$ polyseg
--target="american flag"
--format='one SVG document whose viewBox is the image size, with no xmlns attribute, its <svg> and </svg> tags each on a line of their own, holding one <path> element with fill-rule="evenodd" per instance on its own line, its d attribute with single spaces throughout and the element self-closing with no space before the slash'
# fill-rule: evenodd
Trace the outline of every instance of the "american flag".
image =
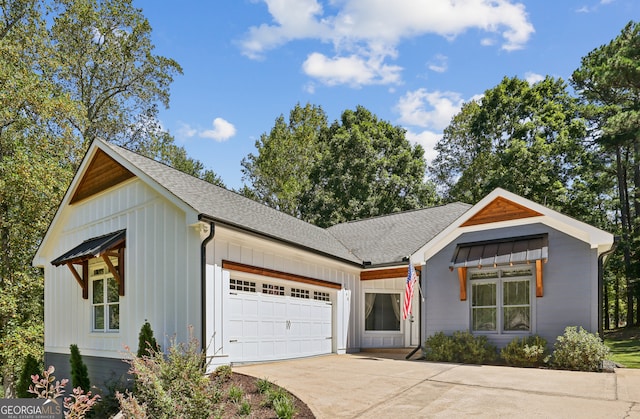
<svg viewBox="0 0 640 419">
<path fill-rule="evenodd" d="M 417 275 L 415 270 L 413 266 L 410 261 L 406 283 L 404 303 L 402 312 L 403 320 L 406 320 L 412 312 L 411 306 L 414 289 L 414 285 L 417 279 Z"/>
</svg>

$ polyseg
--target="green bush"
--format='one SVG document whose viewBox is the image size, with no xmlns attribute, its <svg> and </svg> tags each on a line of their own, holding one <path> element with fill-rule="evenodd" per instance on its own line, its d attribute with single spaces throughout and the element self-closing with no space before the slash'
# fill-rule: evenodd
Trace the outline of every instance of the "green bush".
<svg viewBox="0 0 640 419">
<path fill-rule="evenodd" d="M 86 394 L 90 389 L 90 382 L 87 368 L 83 361 L 79 350 L 77 344 L 70 344 L 70 357 L 71 377 L 72 387 L 75 388 L 80 387 Z"/>
<path fill-rule="evenodd" d="M 545 339 L 537 335 L 513 339 L 510 343 L 501 350 L 500 354 L 507 364 L 522 367 L 532 367 L 542 365 L 547 354 L 546 347 L 547 343 Z"/>
<path fill-rule="evenodd" d="M 137 357 L 149 356 L 151 352 L 158 352 L 160 348 L 155 338 L 149 322 L 145 321 L 139 333 L 139 340 L 137 353 Z"/>
<path fill-rule="evenodd" d="M 565 329 L 564 335 L 558 337 L 554 345 L 554 351 L 551 358 L 551 363 L 554 367 L 562 369 L 585 371 L 600 371 L 603 361 L 606 360 L 610 353 L 608 348 L 602 341 L 599 336 L 588 332 L 581 327 L 574 326 L 570 326 Z"/>
<path fill-rule="evenodd" d="M 278 398 L 273 401 L 273 405 L 276 415 L 278 419 L 289 419 L 293 418 L 296 412 L 294 401 L 290 397 L 285 395 L 286 396 Z"/>
<path fill-rule="evenodd" d="M 251 411 L 251 405 L 249 401 L 245 400 L 243 400 L 238 407 L 238 413 L 241 417 L 245 417 L 250 415 Z"/>
<path fill-rule="evenodd" d="M 29 392 L 29 388 L 32 383 L 31 375 L 39 375 L 42 371 L 43 368 L 33 355 L 29 354 L 25 359 L 22 370 L 20 376 L 16 385 L 16 394 L 18 398 L 34 398 L 37 396 L 33 393 Z"/>
<path fill-rule="evenodd" d="M 228 399 L 235 403 L 239 403 L 244 395 L 243 389 L 235 385 L 231 385 L 229 389 L 228 390 Z"/>
<path fill-rule="evenodd" d="M 428 338 L 425 342 L 425 359 L 429 361 L 444 362 L 453 362 L 478 364 L 490 362 L 496 359 L 496 347 L 489 343 L 486 336 L 476 336 L 466 331 L 457 331 L 451 336 L 447 336 L 443 332 L 439 332 Z"/>
<path fill-rule="evenodd" d="M 258 393 L 263 394 L 267 392 L 272 389 L 272 384 L 266 379 L 258 379 L 256 383 Z"/>
<path fill-rule="evenodd" d="M 199 341 L 192 336 L 187 343 L 178 343 L 173 339 L 166 355 L 160 351 L 141 358 L 135 357 L 129 361 L 130 365 L 129 373 L 134 377 L 135 385 L 135 393 L 123 395 L 119 393 L 120 406 L 126 417 L 133 417 L 138 418 L 147 417 L 156 419 L 180 417 L 197 418 L 208 418 L 215 415 L 217 411 L 215 392 L 217 383 L 205 375 L 207 365 L 205 361 L 206 357 L 201 349 Z"/>
</svg>

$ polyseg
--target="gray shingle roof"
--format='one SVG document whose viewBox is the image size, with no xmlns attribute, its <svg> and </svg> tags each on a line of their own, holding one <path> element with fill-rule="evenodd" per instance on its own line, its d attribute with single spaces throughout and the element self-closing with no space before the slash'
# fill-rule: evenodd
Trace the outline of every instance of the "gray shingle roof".
<svg viewBox="0 0 640 419">
<path fill-rule="evenodd" d="M 415 251 L 466 211 L 471 206 L 458 203 L 432 208 L 405 212 L 337 225 L 327 229 L 323 229 L 249 199 L 239 194 L 201 180 L 143 156 L 112 144 L 105 143 L 117 154 L 151 178 L 172 194 L 199 213 L 210 217 L 221 223 L 264 235 L 340 259 L 359 264 L 367 260 L 375 264 L 401 261 L 403 257 Z"/>
<path fill-rule="evenodd" d="M 471 205 L 460 203 L 453 203 L 441 206 L 403 212 L 357 221 L 349 222 L 332 226 L 328 230 L 337 238 L 353 253 L 364 261 L 370 261 L 373 265 L 397 262 L 401 262 L 403 257 L 409 256 L 438 234 L 469 209 Z"/>
</svg>

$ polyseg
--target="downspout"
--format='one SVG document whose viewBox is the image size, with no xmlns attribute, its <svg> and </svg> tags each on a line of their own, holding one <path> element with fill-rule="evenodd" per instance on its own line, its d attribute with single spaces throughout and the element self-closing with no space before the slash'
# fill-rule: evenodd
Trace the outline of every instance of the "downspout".
<svg viewBox="0 0 640 419">
<path fill-rule="evenodd" d="M 609 255 L 613 253 L 616 249 L 619 241 L 619 236 L 615 236 L 614 241 L 610 249 L 602 253 L 598 257 L 598 333 L 601 339 L 605 338 L 604 337 L 603 326 L 603 306 L 605 302 L 603 300 L 604 280 L 603 276 L 604 272 L 604 258 Z"/>
<path fill-rule="evenodd" d="M 206 336 L 206 307 L 207 302 L 206 297 L 206 248 L 208 243 L 214 238 L 215 232 L 215 224 L 213 219 L 209 218 L 205 214 L 200 214 L 197 220 L 209 223 L 209 234 L 203 241 L 201 244 L 201 345 L 202 351 L 206 351 L 207 347 Z"/>
</svg>

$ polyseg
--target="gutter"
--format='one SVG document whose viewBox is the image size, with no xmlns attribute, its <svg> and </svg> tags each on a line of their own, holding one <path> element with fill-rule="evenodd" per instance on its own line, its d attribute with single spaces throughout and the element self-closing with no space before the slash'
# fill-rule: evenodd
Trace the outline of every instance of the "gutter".
<svg viewBox="0 0 640 419">
<path fill-rule="evenodd" d="M 206 309 L 207 305 L 206 296 L 206 248 L 208 243 L 214 238 L 215 232 L 215 221 L 203 214 L 198 215 L 198 220 L 200 221 L 209 223 L 209 235 L 201 242 L 201 347 L 204 352 L 207 348 L 206 335 Z"/>
<path fill-rule="evenodd" d="M 603 328 L 603 307 L 604 303 L 603 299 L 604 281 L 603 277 L 604 271 L 604 258 L 609 255 L 613 253 L 617 248 L 619 241 L 619 236 L 614 236 L 614 241 L 610 249 L 602 253 L 598 257 L 598 293 L 597 297 L 598 303 L 598 334 L 602 340 L 604 335 Z"/>
</svg>

